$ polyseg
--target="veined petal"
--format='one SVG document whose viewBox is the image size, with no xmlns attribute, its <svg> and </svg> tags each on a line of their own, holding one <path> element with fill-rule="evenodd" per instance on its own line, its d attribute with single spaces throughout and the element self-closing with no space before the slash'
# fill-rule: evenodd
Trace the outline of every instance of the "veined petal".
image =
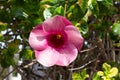
<svg viewBox="0 0 120 80">
<path fill-rule="evenodd" d="M 43 26 L 39 25 L 33 29 L 30 34 L 29 39 L 29 43 L 32 48 L 36 50 L 42 50 L 46 48 L 47 46 L 46 33 L 43 32 L 42 27 Z"/>
<path fill-rule="evenodd" d="M 65 30 L 66 33 L 68 37 L 68 41 L 69 43 L 73 43 L 73 45 L 75 45 L 79 51 L 79 48 L 80 50 L 83 44 L 83 42 L 84 40 L 79 31 L 75 26 L 70 25 L 66 27 Z"/>
<path fill-rule="evenodd" d="M 71 44 L 67 44 L 63 46 L 59 51 L 60 54 L 59 55 L 58 61 L 57 61 L 56 65 L 65 66 L 67 66 L 76 59 L 78 52 L 77 48 L 73 45 Z"/>
<path fill-rule="evenodd" d="M 57 16 L 59 15 L 53 17 L 49 19 L 48 19 L 42 23 L 44 24 L 42 25 L 44 30 L 47 32 L 59 32 L 64 30 L 64 29 L 67 25 L 71 25 L 71 23 L 65 18 L 61 16 Z"/>
<path fill-rule="evenodd" d="M 41 51 L 39 51 L 35 50 L 35 55 L 38 62 L 47 67 L 49 67 L 55 65 L 56 61 L 57 62 L 59 55 L 57 54 L 59 54 L 54 48 L 48 47 L 47 48 Z"/>
</svg>

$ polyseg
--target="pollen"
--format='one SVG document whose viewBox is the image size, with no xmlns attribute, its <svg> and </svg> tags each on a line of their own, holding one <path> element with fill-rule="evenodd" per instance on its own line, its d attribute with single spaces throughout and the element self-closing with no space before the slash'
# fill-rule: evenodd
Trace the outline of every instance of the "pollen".
<svg viewBox="0 0 120 80">
<path fill-rule="evenodd" d="M 57 39 L 61 39 L 62 37 L 59 33 L 56 37 Z"/>
</svg>

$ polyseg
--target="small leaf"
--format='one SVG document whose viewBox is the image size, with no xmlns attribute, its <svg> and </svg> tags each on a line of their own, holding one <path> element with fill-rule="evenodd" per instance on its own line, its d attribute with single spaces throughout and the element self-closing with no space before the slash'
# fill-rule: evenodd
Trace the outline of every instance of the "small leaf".
<svg viewBox="0 0 120 80">
<path fill-rule="evenodd" d="M 64 8 L 61 6 L 60 6 L 56 8 L 53 14 L 54 15 L 59 15 L 64 16 Z"/>
<path fill-rule="evenodd" d="M 120 40 L 120 23 L 114 23 L 110 32 L 109 33 L 111 39 L 114 40 Z"/>
<path fill-rule="evenodd" d="M 114 43 L 113 45 L 117 47 L 120 47 L 120 43 Z"/>
<path fill-rule="evenodd" d="M 118 73 L 118 69 L 115 67 L 113 67 L 110 71 L 109 77 L 111 78 L 116 76 Z"/>
<path fill-rule="evenodd" d="M 90 76 L 86 73 L 86 69 L 83 69 L 81 73 L 80 73 L 83 80 L 84 80 Z"/>
<path fill-rule="evenodd" d="M 20 54 L 20 58 L 24 57 L 23 58 L 28 60 L 30 59 L 33 59 L 33 51 L 29 49 L 25 49 L 21 51 Z"/>
<path fill-rule="evenodd" d="M 101 80 L 100 76 L 96 73 L 95 72 L 92 78 L 92 80 Z"/>
<path fill-rule="evenodd" d="M 99 71 L 98 70 L 97 75 L 102 76 L 105 74 L 101 71 Z"/>
<path fill-rule="evenodd" d="M 120 35 L 120 23 L 114 23 L 112 29 L 113 33 L 116 35 Z"/>
<path fill-rule="evenodd" d="M 81 79 L 80 73 L 76 72 L 75 72 L 73 73 L 72 74 L 72 79 L 75 80 L 84 80 L 82 79 Z"/>
<path fill-rule="evenodd" d="M 38 19 L 36 19 L 34 20 L 34 24 L 37 25 L 43 22 L 42 21 L 39 17 Z"/>
<path fill-rule="evenodd" d="M 111 68 L 111 66 L 109 64 L 105 63 L 104 63 L 102 67 L 103 69 L 104 70 L 109 72 Z"/>
</svg>

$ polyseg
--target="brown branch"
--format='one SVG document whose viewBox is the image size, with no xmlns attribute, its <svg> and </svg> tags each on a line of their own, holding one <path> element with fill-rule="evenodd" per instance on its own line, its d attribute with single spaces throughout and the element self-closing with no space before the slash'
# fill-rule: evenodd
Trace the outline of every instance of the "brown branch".
<svg viewBox="0 0 120 80">
<path fill-rule="evenodd" d="M 96 48 L 98 47 L 96 46 L 93 47 L 89 49 L 86 49 L 79 52 L 82 53 L 87 52 L 95 49 Z"/>
<path fill-rule="evenodd" d="M 79 70 L 84 68 L 88 65 L 97 60 L 95 59 L 92 60 L 82 66 L 75 68 L 67 69 L 71 71 L 75 70 Z"/>
<path fill-rule="evenodd" d="M 32 62 L 23 66 L 23 68 L 27 68 L 31 66 L 36 63 L 38 62 L 36 60 L 32 60 Z"/>
</svg>

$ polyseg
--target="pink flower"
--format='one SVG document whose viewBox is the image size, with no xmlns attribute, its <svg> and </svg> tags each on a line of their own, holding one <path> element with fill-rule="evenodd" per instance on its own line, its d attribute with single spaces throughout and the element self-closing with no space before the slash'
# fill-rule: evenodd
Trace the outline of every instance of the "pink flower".
<svg viewBox="0 0 120 80">
<path fill-rule="evenodd" d="M 65 18 L 61 16 L 57 16 L 59 15 L 53 17 L 49 19 L 48 19 L 41 24 L 35 27 L 31 32 L 29 38 L 29 42 L 30 46 L 34 49 L 36 58 L 38 62 L 47 67 L 49 67 L 55 65 L 63 66 L 67 66 L 76 59 L 78 53 L 78 50 L 82 49 L 81 48 L 83 43 L 83 39 L 79 31 L 76 27 L 72 25 L 70 21 L 69 21 Z"/>
</svg>

